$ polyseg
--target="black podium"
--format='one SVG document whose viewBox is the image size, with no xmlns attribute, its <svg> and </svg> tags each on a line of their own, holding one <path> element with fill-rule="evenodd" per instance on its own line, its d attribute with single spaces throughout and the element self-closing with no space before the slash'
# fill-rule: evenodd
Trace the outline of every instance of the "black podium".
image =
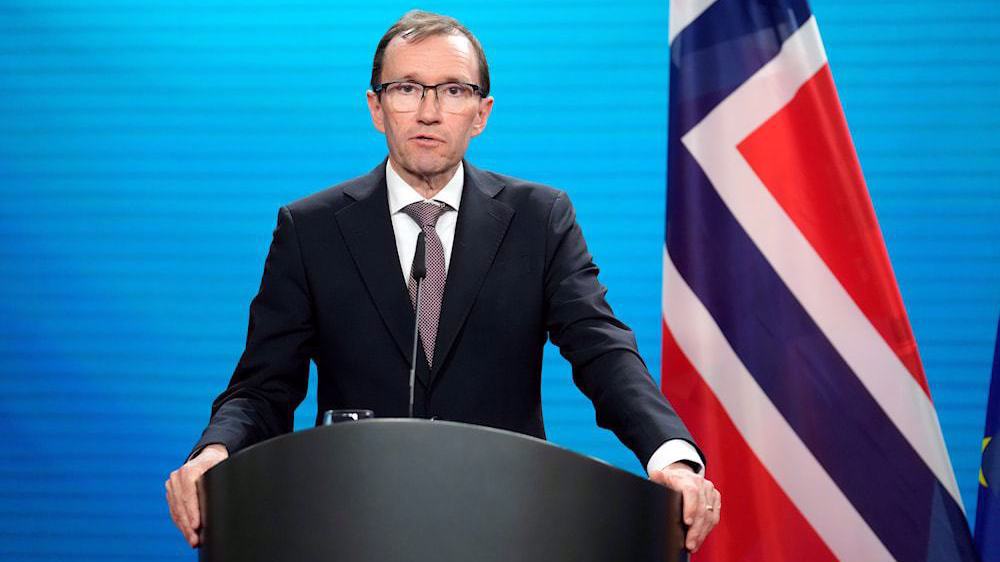
<svg viewBox="0 0 1000 562">
<path fill-rule="evenodd" d="M 325 426 L 272 439 L 239 452 L 204 474 L 201 497 L 204 522 L 200 558 L 202 562 L 251 561 L 283 562 L 316 561 L 371 562 L 543 562 L 684 561 L 679 495 L 643 478 L 539 440 L 514 433 L 460 423 L 407 419 L 372 419 Z"/>
</svg>

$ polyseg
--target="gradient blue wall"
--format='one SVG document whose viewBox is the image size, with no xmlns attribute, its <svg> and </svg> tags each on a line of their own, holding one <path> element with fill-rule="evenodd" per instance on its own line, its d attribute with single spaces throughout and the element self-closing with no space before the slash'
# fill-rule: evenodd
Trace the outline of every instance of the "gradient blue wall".
<svg viewBox="0 0 1000 562">
<path fill-rule="evenodd" d="M 279 205 L 370 169 L 385 155 L 384 139 L 371 128 L 363 102 L 376 38 L 412 4 L 392 1 L 368 7 L 311 0 L 229 2 L 2 0 L 0 4 L 0 466 L 0 560 L 192 560 L 196 558 L 171 526 L 163 498 L 163 480 L 183 459 L 207 420 L 210 401 L 224 386 L 243 346 L 247 317 Z M 1000 119 L 1000 5 L 990 0 L 959 2 L 875 2 L 819 0 L 812 2 L 926 368 L 967 510 L 974 511 L 975 481 L 993 334 L 1000 301 Z M 573 199 L 615 309 L 635 330 L 650 367 L 658 374 L 667 87 L 667 2 L 505 2 L 478 9 L 468 2 L 427 2 L 421 7 L 458 16 L 479 35 L 491 60 L 496 106 L 488 129 L 469 151 L 474 164 L 565 188 Z M 545 362 L 545 414 L 552 441 L 639 473 L 641 467 L 611 434 L 595 428 L 591 406 L 572 385 L 565 363 L 552 351 Z M 297 415 L 297 427 L 309 427 L 315 410 L 311 395 Z"/>
</svg>

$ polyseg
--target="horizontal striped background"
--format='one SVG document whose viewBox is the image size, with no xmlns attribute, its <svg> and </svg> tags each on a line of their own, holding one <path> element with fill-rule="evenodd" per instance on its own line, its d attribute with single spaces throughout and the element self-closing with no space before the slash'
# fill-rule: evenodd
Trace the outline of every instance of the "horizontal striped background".
<svg viewBox="0 0 1000 562">
<path fill-rule="evenodd" d="M 370 169 L 384 154 L 384 141 L 369 124 L 363 97 L 375 41 L 411 5 L 392 1 L 372 8 L 311 0 L 224 2 L 3 0 L 0 4 L 0 410 L 0 560 L 194 560 L 169 522 L 161 482 L 181 461 L 206 421 L 211 398 L 222 389 L 243 346 L 248 301 L 255 293 L 278 205 Z M 967 509 L 973 511 L 979 443 L 1000 291 L 1000 100 L 1000 5 L 987 0 L 941 3 L 825 0 L 812 3 L 922 356 Z M 497 104 L 487 132 L 473 143 L 469 159 L 482 167 L 553 184 L 570 192 L 617 313 L 634 328 L 652 372 L 659 371 L 660 300 L 666 136 L 667 3 L 627 0 L 619 2 L 508 2 L 476 10 L 463 2 L 430 2 L 423 7 L 457 16 L 479 35 L 489 55 Z M 546 353 L 544 388 L 546 422 L 552 441 L 639 473 L 642 468 L 611 434 L 595 428 L 592 411 L 557 353 Z M 298 427 L 309 427 L 315 410 L 311 395 L 297 414 Z"/>
</svg>

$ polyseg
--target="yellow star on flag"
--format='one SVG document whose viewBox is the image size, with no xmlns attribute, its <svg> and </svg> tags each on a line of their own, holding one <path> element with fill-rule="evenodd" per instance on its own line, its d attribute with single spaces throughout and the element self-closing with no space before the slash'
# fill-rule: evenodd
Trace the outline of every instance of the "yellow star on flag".
<svg viewBox="0 0 1000 562">
<path fill-rule="evenodd" d="M 979 482 L 981 486 L 985 487 L 989 487 L 982 470 L 982 467 L 980 467 L 979 476 Z M 982 448 L 982 452 L 985 452 L 985 450 L 992 438 L 991 435 L 983 438 Z"/>
</svg>

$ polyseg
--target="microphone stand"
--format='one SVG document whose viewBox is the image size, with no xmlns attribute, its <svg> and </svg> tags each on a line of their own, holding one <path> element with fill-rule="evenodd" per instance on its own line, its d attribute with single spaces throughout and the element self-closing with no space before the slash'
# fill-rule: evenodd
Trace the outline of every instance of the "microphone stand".
<svg viewBox="0 0 1000 562">
<path fill-rule="evenodd" d="M 415 375 L 417 364 L 418 340 L 421 303 L 421 291 L 422 281 L 426 275 L 426 244 L 425 235 L 422 230 L 418 235 L 414 260 L 411 275 L 416 283 L 415 322 L 413 334 L 413 340 L 411 360 L 411 366 L 409 374 L 409 406 L 408 413 L 410 418 L 414 417 L 413 411 L 414 404 Z"/>
</svg>

